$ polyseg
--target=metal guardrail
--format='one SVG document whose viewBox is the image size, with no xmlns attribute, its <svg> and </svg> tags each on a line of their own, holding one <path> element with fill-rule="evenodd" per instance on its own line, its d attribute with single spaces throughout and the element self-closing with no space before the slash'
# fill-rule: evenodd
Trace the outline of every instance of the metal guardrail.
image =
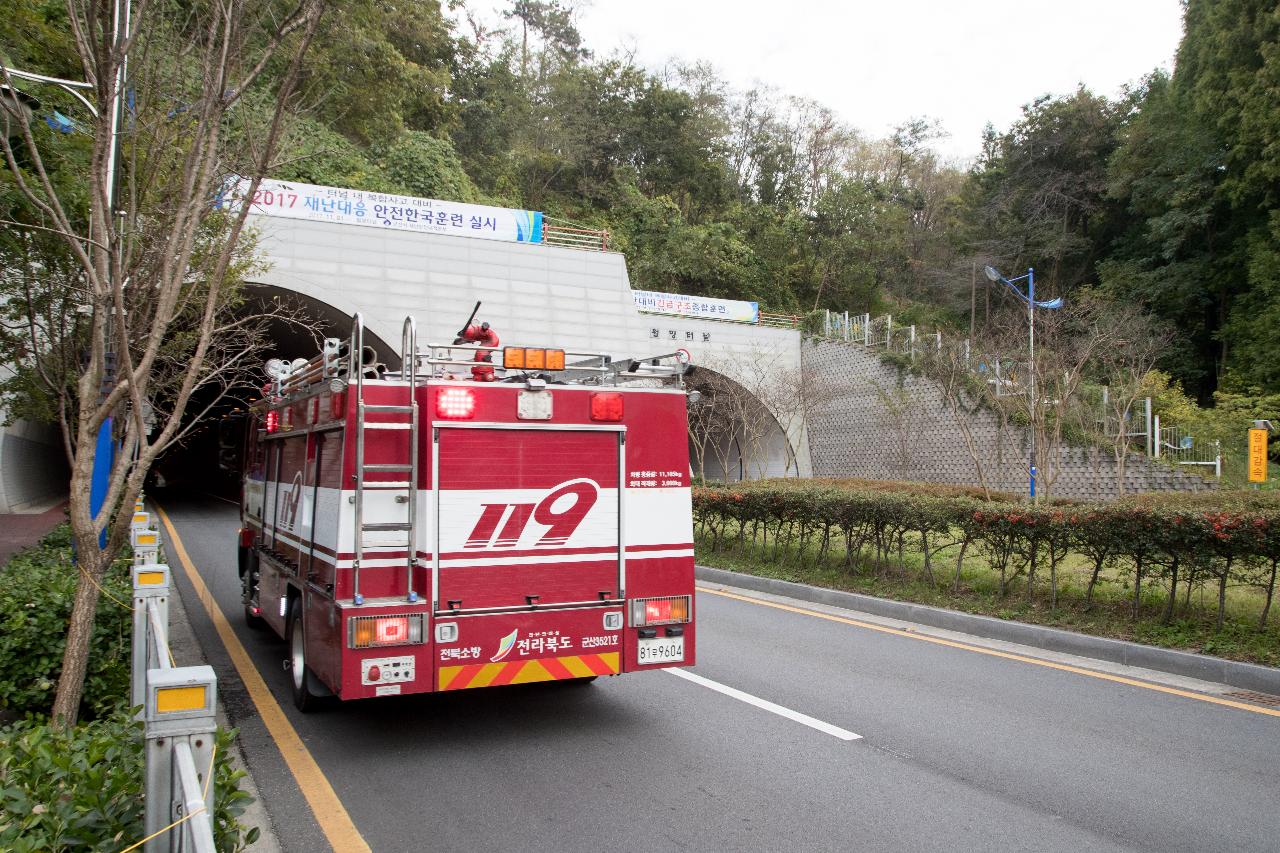
<svg viewBox="0 0 1280 853">
<path fill-rule="evenodd" d="M 216 677 L 210 665 L 175 667 L 168 643 L 168 605 L 171 588 L 170 568 L 159 560 L 160 537 L 140 499 L 136 505 L 130 537 L 134 545 L 133 588 L 133 625 L 131 659 L 131 700 L 144 724 L 145 773 L 144 781 L 146 853 L 175 853 L 181 851 L 216 853 L 212 824 L 216 691 Z"/>
</svg>

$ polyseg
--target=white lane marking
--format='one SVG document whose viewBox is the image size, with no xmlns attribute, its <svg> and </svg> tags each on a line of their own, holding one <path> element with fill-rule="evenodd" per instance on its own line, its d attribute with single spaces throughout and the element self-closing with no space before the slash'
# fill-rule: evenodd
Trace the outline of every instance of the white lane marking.
<svg viewBox="0 0 1280 853">
<path fill-rule="evenodd" d="M 663 671 L 762 709 L 846 741 L 861 739 L 860 735 L 752 695 L 728 686 L 681 669 L 668 668 Z"/>
</svg>

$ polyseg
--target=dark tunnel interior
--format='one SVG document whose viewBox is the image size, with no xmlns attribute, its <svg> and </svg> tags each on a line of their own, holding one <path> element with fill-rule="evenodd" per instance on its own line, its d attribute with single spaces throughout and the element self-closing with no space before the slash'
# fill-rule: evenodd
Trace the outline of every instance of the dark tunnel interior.
<svg viewBox="0 0 1280 853">
<path fill-rule="evenodd" d="M 241 457 L 249 418 L 249 407 L 261 394 L 261 387 L 268 379 L 260 365 L 249 377 L 245 385 L 222 399 L 182 442 L 169 448 L 154 465 L 147 481 L 147 492 L 207 494 L 238 502 Z M 251 285 L 243 311 L 257 311 L 276 299 L 291 300 L 300 307 L 312 326 L 305 328 L 281 321 L 271 321 L 267 332 L 274 345 L 259 359 L 263 363 L 273 357 L 288 360 L 313 357 L 320 352 L 320 339 L 331 337 L 346 339 L 351 335 L 352 317 L 322 302 L 274 287 Z M 399 369 L 399 354 L 366 328 L 363 341 L 377 352 L 378 359 L 393 369 Z M 210 395 L 195 395 L 187 409 L 189 414 L 199 413 L 210 404 Z"/>
</svg>

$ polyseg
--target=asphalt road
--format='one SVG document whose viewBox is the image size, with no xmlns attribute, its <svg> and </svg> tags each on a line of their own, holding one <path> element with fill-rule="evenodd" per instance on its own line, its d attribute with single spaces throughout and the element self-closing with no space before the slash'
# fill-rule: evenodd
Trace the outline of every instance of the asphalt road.
<svg viewBox="0 0 1280 853">
<path fill-rule="evenodd" d="M 861 736 L 849 741 L 667 672 L 601 679 L 589 686 L 535 685 L 340 704 L 308 716 L 295 712 L 289 699 L 283 641 L 241 625 L 235 557 L 236 507 L 216 500 L 160 497 L 197 569 L 364 839 L 374 851 L 661 850 L 1280 850 L 1280 718 L 979 653 L 703 592 L 695 605 L 700 628 L 697 675 Z M 285 851 L 315 851 L 330 846 L 247 694 L 182 570 L 173 570 L 198 636 L 218 674 L 220 694 Z"/>
</svg>

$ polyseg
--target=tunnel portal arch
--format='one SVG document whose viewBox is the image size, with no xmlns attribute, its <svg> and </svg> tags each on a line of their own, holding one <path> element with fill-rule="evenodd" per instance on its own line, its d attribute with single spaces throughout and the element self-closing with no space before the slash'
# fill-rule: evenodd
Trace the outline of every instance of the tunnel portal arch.
<svg viewBox="0 0 1280 853">
<path fill-rule="evenodd" d="M 722 372 L 706 367 L 698 367 L 689 374 L 686 383 L 690 392 L 689 413 L 689 439 L 691 467 L 694 475 L 708 481 L 726 482 L 793 475 L 797 469 L 797 452 L 774 412 L 744 385 Z"/>
</svg>

